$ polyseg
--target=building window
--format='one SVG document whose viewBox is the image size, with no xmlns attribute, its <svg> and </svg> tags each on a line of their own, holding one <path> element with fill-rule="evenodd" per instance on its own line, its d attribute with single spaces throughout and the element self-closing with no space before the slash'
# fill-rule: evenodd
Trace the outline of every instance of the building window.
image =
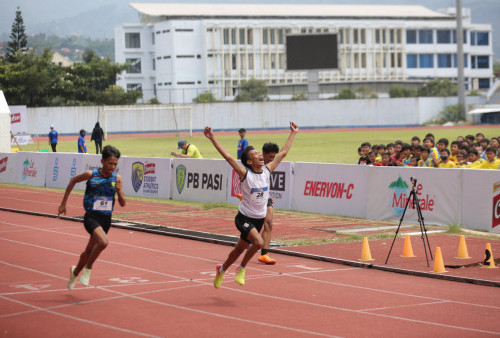
<svg viewBox="0 0 500 338">
<path fill-rule="evenodd" d="M 488 69 L 489 67 L 489 56 L 477 56 L 477 68 L 482 69 Z"/>
<path fill-rule="evenodd" d="M 268 44 L 268 29 L 266 28 L 265 27 L 262 31 L 263 36 L 262 37 L 263 44 Z"/>
<path fill-rule="evenodd" d="M 127 58 L 125 62 L 129 64 L 129 67 L 126 72 L 128 74 L 140 74 L 141 72 L 141 59 L 139 58 Z"/>
<path fill-rule="evenodd" d="M 194 30 L 190 28 L 177 28 L 176 27 L 175 32 L 193 32 Z"/>
<path fill-rule="evenodd" d="M 273 45 L 276 43 L 275 35 L 276 29 L 275 30 L 274 28 L 269 30 L 270 34 L 270 44 L 274 44 Z"/>
<path fill-rule="evenodd" d="M 438 68 L 451 68 L 452 66 L 452 59 L 451 54 L 439 54 L 437 55 L 438 59 Z"/>
<path fill-rule="evenodd" d="M 480 78 L 479 80 L 478 78 L 479 89 L 486 89 L 490 88 L 490 79 L 488 78 Z"/>
<path fill-rule="evenodd" d="M 488 32 L 477 32 L 477 45 L 480 46 L 488 46 L 489 44 L 489 39 Z"/>
<path fill-rule="evenodd" d="M 239 44 L 242 45 L 246 44 L 245 39 L 245 30 L 244 28 L 240 28 L 239 31 Z"/>
<path fill-rule="evenodd" d="M 419 68 L 433 68 L 434 66 L 433 62 L 434 58 L 433 59 L 433 54 L 419 54 Z"/>
<path fill-rule="evenodd" d="M 140 42 L 140 33 L 125 33 L 125 48 L 139 48 L 141 47 Z"/>
<path fill-rule="evenodd" d="M 470 44 L 472 45 L 476 45 L 476 32 L 472 32 L 471 30 L 470 35 L 470 40 L 471 40 Z"/>
<path fill-rule="evenodd" d="M 156 70 L 156 61 L 153 57 L 152 62 L 152 69 L 155 70 Z"/>
<path fill-rule="evenodd" d="M 177 85 L 193 85 L 195 84 L 194 80 L 193 82 L 187 81 L 183 81 L 185 82 L 177 82 Z"/>
<path fill-rule="evenodd" d="M 224 45 L 228 45 L 229 43 L 229 30 L 228 28 L 224 28 L 223 31 L 223 43 Z"/>
<path fill-rule="evenodd" d="M 406 39 L 408 44 L 416 44 L 417 42 L 417 31 L 415 30 L 407 30 L 406 33 Z"/>
<path fill-rule="evenodd" d="M 236 45 L 236 35 L 237 31 L 234 27 L 232 30 L 231 28 L 231 43 L 232 45 Z"/>
<path fill-rule="evenodd" d="M 176 58 L 195 58 L 195 55 L 177 55 Z"/>
<path fill-rule="evenodd" d="M 417 54 L 407 54 L 407 68 L 417 68 Z"/>
<path fill-rule="evenodd" d="M 253 29 L 247 28 L 247 44 L 251 45 L 252 43 L 253 45 Z"/>
<path fill-rule="evenodd" d="M 433 31 L 431 30 L 419 30 L 419 43 L 422 44 L 432 44 L 433 42 Z"/>
<path fill-rule="evenodd" d="M 442 44 L 447 43 L 447 44 L 451 43 L 451 34 L 450 30 L 437 30 L 437 43 L 441 43 Z"/>
<path fill-rule="evenodd" d="M 231 69 L 235 70 L 236 68 L 237 70 L 237 61 L 236 54 L 232 54 L 231 57 Z"/>
<path fill-rule="evenodd" d="M 127 92 L 134 91 L 138 91 L 142 92 L 142 84 L 138 83 L 131 83 L 127 84 Z"/>
<path fill-rule="evenodd" d="M 284 44 L 284 34 L 283 29 L 279 29 L 277 30 L 278 36 L 278 44 Z"/>
<path fill-rule="evenodd" d="M 154 46 L 155 42 L 155 34 L 153 31 L 152 36 L 152 43 Z"/>
</svg>

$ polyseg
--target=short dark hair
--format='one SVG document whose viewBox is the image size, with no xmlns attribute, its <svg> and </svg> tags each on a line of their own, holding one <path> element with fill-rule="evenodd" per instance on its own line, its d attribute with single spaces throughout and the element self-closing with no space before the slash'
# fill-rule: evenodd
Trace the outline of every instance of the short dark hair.
<svg viewBox="0 0 500 338">
<path fill-rule="evenodd" d="M 425 152 L 429 153 L 430 151 L 428 147 L 422 147 L 421 152 Z"/>
<path fill-rule="evenodd" d="M 446 146 L 450 145 L 449 144 L 449 143 L 448 139 L 444 138 L 442 138 L 436 143 L 442 143 Z"/>
<path fill-rule="evenodd" d="M 279 147 L 277 144 L 270 142 L 266 143 L 265 143 L 262 148 L 263 153 L 269 154 L 270 153 L 278 153 L 279 151 Z"/>
<path fill-rule="evenodd" d="M 483 136 L 484 138 L 484 134 L 480 132 L 476 134 L 476 138 L 479 136 Z"/>
<path fill-rule="evenodd" d="M 249 152 L 256 149 L 252 146 L 247 146 L 244 150 L 241 155 L 241 161 L 244 166 L 248 168 L 251 168 L 251 166 L 249 166 L 247 162 L 249 158 Z"/>
<path fill-rule="evenodd" d="M 452 144 L 450 145 L 457 145 L 459 148 L 462 142 L 458 141 L 454 141 L 450 143 Z"/>
<path fill-rule="evenodd" d="M 490 141 L 488 138 L 483 138 L 483 139 L 478 142 L 480 143 L 487 142 L 489 145 Z"/>
<path fill-rule="evenodd" d="M 396 146 L 393 144 L 395 143 L 390 143 L 388 144 L 387 144 L 386 148 L 387 146 L 387 148 Z"/>
<path fill-rule="evenodd" d="M 115 147 L 110 145 L 107 145 L 103 148 L 102 153 L 102 159 L 106 159 L 113 156 L 119 159 L 121 155 L 120 151 Z"/>
<path fill-rule="evenodd" d="M 410 150 L 411 150 L 411 146 L 408 144 L 404 143 L 402 146 L 402 147 L 401 151 Z"/>
<path fill-rule="evenodd" d="M 475 140 L 475 137 L 474 136 L 469 134 L 470 135 L 466 135 L 465 138 L 466 139 L 473 141 Z"/>
<path fill-rule="evenodd" d="M 488 152 L 494 152 L 496 155 L 496 151 L 497 151 L 495 148 L 491 147 L 487 147 L 485 151 L 485 153 Z"/>
<path fill-rule="evenodd" d="M 445 148 L 440 151 L 442 152 L 446 152 L 449 156 L 451 154 L 449 149 Z"/>
<path fill-rule="evenodd" d="M 425 137 L 423 141 L 424 143 L 427 139 L 428 140 L 432 143 L 433 147 L 435 143 L 433 138 L 429 137 Z"/>
<path fill-rule="evenodd" d="M 411 141 L 416 141 L 417 139 L 420 143 L 420 138 L 417 136 L 413 136 L 415 137 L 412 137 Z"/>
<path fill-rule="evenodd" d="M 371 144 L 368 142 L 364 142 L 361 144 L 361 148 L 362 147 L 366 146 L 371 147 Z"/>
<path fill-rule="evenodd" d="M 428 133 L 427 135 L 426 133 L 426 139 L 428 137 L 432 137 L 434 140 L 434 135 L 432 133 Z"/>
<path fill-rule="evenodd" d="M 246 129 L 242 128 L 240 128 L 238 132 L 246 132 Z"/>
<path fill-rule="evenodd" d="M 471 154 L 471 153 L 476 155 L 477 157 L 479 155 L 478 151 L 475 149 L 470 149 L 468 153 Z"/>
</svg>

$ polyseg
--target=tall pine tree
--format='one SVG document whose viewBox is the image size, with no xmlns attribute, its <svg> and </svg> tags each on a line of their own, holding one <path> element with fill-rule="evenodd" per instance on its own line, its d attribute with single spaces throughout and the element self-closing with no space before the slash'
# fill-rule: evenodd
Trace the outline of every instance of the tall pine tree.
<svg viewBox="0 0 500 338">
<path fill-rule="evenodd" d="M 13 57 L 17 51 L 25 48 L 27 44 L 27 36 L 25 30 L 24 21 L 19 7 L 17 7 L 16 16 L 12 26 L 10 37 L 10 41 L 7 42 L 7 55 L 9 60 L 13 61 Z"/>
</svg>

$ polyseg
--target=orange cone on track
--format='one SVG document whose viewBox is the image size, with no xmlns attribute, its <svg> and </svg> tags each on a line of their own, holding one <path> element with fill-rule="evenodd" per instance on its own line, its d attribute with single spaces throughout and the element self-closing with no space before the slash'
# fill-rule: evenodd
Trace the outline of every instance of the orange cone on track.
<svg viewBox="0 0 500 338">
<path fill-rule="evenodd" d="M 433 273 L 440 273 L 449 272 L 445 270 L 445 269 L 443 260 L 440 247 L 437 247 L 436 250 L 435 257 Z"/>
<path fill-rule="evenodd" d="M 490 242 L 489 244 L 488 242 L 486 245 L 485 253 L 485 257 L 484 259 L 482 268 L 496 268 L 495 262 L 493 256 L 493 255 Z"/>
<path fill-rule="evenodd" d="M 411 242 L 409 234 L 407 234 L 406 233 L 404 246 L 403 253 L 401 256 L 402 257 L 416 257 L 413 253 Z"/>
<path fill-rule="evenodd" d="M 364 237 L 363 242 L 361 257 L 360 261 L 370 261 L 374 260 L 371 255 L 367 237 Z"/>
<path fill-rule="evenodd" d="M 468 252 L 466 244 L 464 235 L 461 235 L 460 238 L 459 242 L 458 255 L 454 258 L 461 259 L 468 259 L 472 258 L 468 255 Z"/>
</svg>

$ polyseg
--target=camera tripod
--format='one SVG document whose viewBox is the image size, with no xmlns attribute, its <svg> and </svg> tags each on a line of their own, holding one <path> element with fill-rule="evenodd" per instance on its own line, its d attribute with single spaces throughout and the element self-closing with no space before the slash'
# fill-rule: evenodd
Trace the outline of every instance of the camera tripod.
<svg viewBox="0 0 500 338">
<path fill-rule="evenodd" d="M 421 235 L 422 241 L 423 239 L 424 250 L 426 257 L 428 267 L 429 263 L 427 252 L 427 248 L 429 250 L 429 254 L 432 261 L 433 259 L 432 253 L 431 251 L 428 237 L 424 222 L 424 218 L 423 218 L 417 194 L 415 190 L 417 180 L 412 177 L 410 179 L 412 186 L 410 193 L 408 197 L 398 226 L 386 260 L 385 264 L 387 264 L 388 260 L 394 244 L 396 238 L 399 232 L 401 225 L 409 204 L 411 200 L 412 202 L 413 208 L 417 210 L 418 220 L 420 227 Z M 425 244 L 427 240 L 427 245 Z"/>
</svg>

